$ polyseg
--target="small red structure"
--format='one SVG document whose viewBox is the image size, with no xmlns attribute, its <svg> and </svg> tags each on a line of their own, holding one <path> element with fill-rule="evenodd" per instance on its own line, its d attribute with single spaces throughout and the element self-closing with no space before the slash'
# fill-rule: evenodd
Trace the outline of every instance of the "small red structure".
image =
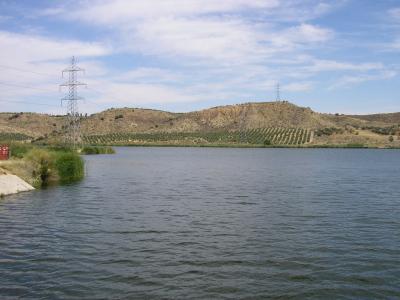
<svg viewBox="0 0 400 300">
<path fill-rule="evenodd" d="M 8 160 L 10 155 L 10 153 L 9 146 L 7 145 L 0 145 L 0 160 Z"/>
</svg>

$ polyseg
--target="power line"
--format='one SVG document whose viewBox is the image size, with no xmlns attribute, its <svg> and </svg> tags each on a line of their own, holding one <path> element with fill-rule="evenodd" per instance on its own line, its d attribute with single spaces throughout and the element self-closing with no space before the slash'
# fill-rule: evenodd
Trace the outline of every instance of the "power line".
<svg viewBox="0 0 400 300">
<path fill-rule="evenodd" d="M 37 75 L 46 76 L 54 76 L 54 74 L 44 73 L 29 70 L 0 64 L 0 68 L 9 69 L 14 70 L 19 72 L 37 74 Z M 33 87 L 29 86 L 25 86 L 17 84 L 4 83 L 0 82 L 1 85 L 5 85 L 9 86 L 25 88 L 38 90 L 49 91 L 51 90 L 49 90 L 38 88 Z M 106 94 L 103 92 L 88 86 L 88 90 L 89 89 L 100 94 Z M 118 102 L 122 100 L 115 99 L 117 98 L 106 96 L 111 100 L 113 100 Z M 87 101 L 92 103 L 98 105 L 98 104 L 92 101 L 88 100 Z"/>
<path fill-rule="evenodd" d="M 60 106 L 48 104 L 42 103 L 33 102 L 21 101 L 8 100 L 0 99 L 0 103 L 1 102 L 18 103 L 23 104 L 38 105 L 47 106 L 55 107 L 59 107 Z"/>
<path fill-rule="evenodd" d="M 30 73 L 42 76 L 54 76 L 54 74 L 44 73 L 33 71 L 28 70 L 26 69 L 9 66 L 0 64 L 0 68 L 13 70 L 24 73 Z M 41 91 L 51 92 L 55 92 L 55 91 L 48 89 L 39 88 L 31 86 L 12 83 L 0 82 L 0 85 L 8 86 L 13 87 L 29 89 Z M 100 94 L 106 94 L 106 93 L 93 88 L 89 87 L 89 89 Z M 100 108 L 101 106 L 97 103 L 88 99 L 84 100 L 87 101 L 95 105 Z M 106 97 L 113 101 L 119 102 L 122 100 L 119 100 L 113 97 L 108 96 Z M 18 103 L 23 103 L 32 104 L 34 103 L 21 101 L 19 102 L 14 101 L 13 102 Z M 45 104 L 37 104 L 40 105 L 47 105 Z M 13 101 L 7 101 L 7 102 L 11 102 Z M 53 105 L 48 105 L 51 106 L 55 106 Z"/>
<path fill-rule="evenodd" d="M 280 102 L 281 101 L 280 92 L 281 91 L 280 88 L 280 83 L 278 82 L 276 86 L 276 102 Z"/>
<path fill-rule="evenodd" d="M 11 83 L 0 82 L 0 85 L 2 85 L 16 87 L 28 89 L 38 90 L 40 91 L 55 92 L 55 91 L 47 89 L 39 88 L 34 87 L 30 86 L 23 85 Z"/>
<path fill-rule="evenodd" d="M 107 93 L 103 92 L 102 92 L 91 87 L 86 87 L 89 89 L 100 94 L 102 94 L 104 95 Z M 107 95 L 106 95 L 107 97 L 108 99 L 118 102 L 122 102 L 122 100 L 121 99 L 117 99 L 113 97 L 111 97 Z M 98 105 L 98 104 L 93 102 L 93 101 L 88 100 L 88 101 L 93 103 L 94 104 Z"/>
<path fill-rule="evenodd" d="M 54 76 L 54 74 L 43 73 L 34 71 L 32 71 L 25 69 L 9 66 L 4 65 L 0 65 L 0 68 L 14 70 L 20 72 L 26 73 L 30 73 L 43 76 Z"/>
<path fill-rule="evenodd" d="M 247 113 L 247 105 L 242 105 L 241 107 L 242 109 L 240 114 L 239 125 L 239 135 L 240 143 L 247 143 L 246 123 Z"/>
</svg>

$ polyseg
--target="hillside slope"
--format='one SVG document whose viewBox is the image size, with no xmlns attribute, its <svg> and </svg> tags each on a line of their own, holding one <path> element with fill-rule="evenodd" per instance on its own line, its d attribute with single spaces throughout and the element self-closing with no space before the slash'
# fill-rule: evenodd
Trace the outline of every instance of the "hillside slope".
<svg viewBox="0 0 400 300">
<path fill-rule="evenodd" d="M 369 122 L 377 122 L 385 124 L 389 123 L 396 124 L 400 124 L 400 112 L 396 113 L 377 114 L 365 115 L 351 115 L 350 117 L 357 119 L 363 120 Z"/>
<path fill-rule="evenodd" d="M 173 113 L 155 110 L 123 108 L 125 109 L 113 109 L 93 115 L 86 119 L 82 120 L 82 129 L 85 134 L 101 134 L 115 132 L 127 133 L 128 132 L 196 132 L 203 131 L 207 132 L 220 131 L 235 131 L 240 128 L 245 129 L 252 129 L 269 127 L 300 128 L 306 128 L 315 129 L 327 127 L 343 126 L 347 124 L 357 125 L 365 123 L 365 121 L 345 116 L 339 118 L 329 115 L 316 113 L 309 108 L 305 108 L 297 106 L 288 102 L 265 102 L 263 103 L 250 103 L 234 105 L 221 106 L 188 113 Z"/>
<path fill-rule="evenodd" d="M 244 138 L 234 135 L 246 131 L 254 136 L 259 136 L 258 141 L 262 141 L 261 132 L 255 134 L 254 130 L 272 128 L 293 129 L 297 128 L 307 130 L 302 133 L 305 137 L 306 132 L 313 132 L 306 140 L 310 142 L 327 144 L 331 143 L 366 143 L 376 145 L 385 144 L 389 138 L 384 135 L 398 135 L 400 120 L 400 113 L 382 114 L 360 116 L 354 115 L 324 114 L 315 112 L 308 108 L 300 107 L 285 101 L 277 102 L 249 103 L 216 107 L 187 113 L 174 113 L 156 110 L 136 108 L 127 108 L 111 109 L 88 116 L 82 116 L 81 121 L 82 136 L 96 136 L 120 134 L 141 135 L 125 139 L 138 139 L 147 138 L 149 134 L 157 135 L 164 134 L 162 140 L 175 139 L 179 137 L 175 134 L 182 133 L 181 137 L 188 133 L 194 133 L 184 138 L 206 141 L 212 137 L 205 138 L 202 134 L 214 134 L 213 140 L 223 140 L 237 142 Z M 44 114 L 28 113 L 0 113 L 0 139 L 6 140 L 10 137 L 16 140 L 29 139 L 51 139 L 56 141 L 64 133 L 67 120 L 65 116 L 53 116 Z M 287 134 L 294 140 L 299 139 L 295 130 Z M 215 134 L 232 133 L 233 135 L 216 138 Z M 274 140 L 282 140 L 283 136 L 274 138 Z M 151 140 L 155 140 L 152 136 Z"/>
</svg>

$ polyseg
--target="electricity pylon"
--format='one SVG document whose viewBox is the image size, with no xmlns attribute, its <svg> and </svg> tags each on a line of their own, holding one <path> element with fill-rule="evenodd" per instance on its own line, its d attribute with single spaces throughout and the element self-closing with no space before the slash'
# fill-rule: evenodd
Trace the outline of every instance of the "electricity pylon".
<svg viewBox="0 0 400 300">
<path fill-rule="evenodd" d="M 74 55 L 71 60 L 71 65 L 67 68 L 62 71 L 62 76 L 64 79 L 64 74 L 68 72 L 68 81 L 60 85 L 60 88 L 64 87 L 68 87 L 68 91 L 65 97 L 61 99 L 61 102 L 66 101 L 67 103 L 67 124 L 66 143 L 74 149 L 76 149 L 77 145 L 81 143 L 82 141 L 80 129 L 80 117 L 78 109 L 78 101 L 84 99 L 78 96 L 78 86 L 86 86 L 86 84 L 78 81 L 77 76 L 79 72 L 84 72 L 84 69 L 80 68 L 76 65 L 76 60 Z"/>
<path fill-rule="evenodd" d="M 240 143 L 247 143 L 246 123 L 247 111 L 247 109 L 246 104 L 244 104 L 240 113 L 239 126 L 239 137 Z"/>
<path fill-rule="evenodd" d="M 280 102 L 281 101 L 280 92 L 280 83 L 278 82 L 276 86 L 276 102 Z"/>
</svg>

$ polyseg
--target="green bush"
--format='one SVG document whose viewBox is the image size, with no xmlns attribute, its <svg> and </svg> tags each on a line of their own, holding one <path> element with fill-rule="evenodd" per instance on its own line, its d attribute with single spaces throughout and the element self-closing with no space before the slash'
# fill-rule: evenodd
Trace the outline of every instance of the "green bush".
<svg viewBox="0 0 400 300">
<path fill-rule="evenodd" d="M 34 148 L 24 155 L 24 158 L 32 163 L 33 169 L 32 173 L 34 185 L 38 187 L 41 186 L 45 186 L 52 182 L 56 182 L 58 178 L 58 174 L 54 167 L 55 158 L 54 154 L 44 149 Z"/>
<path fill-rule="evenodd" d="M 20 143 L 12 143 L 10 146 L 11 153 L 11 157 L 18 158 L 22 158 L 33 148 L 32 145 L 28 144 Z"/>
<path fill-rule="evenodd" d="M 84 177 L 84 163 L 82 159 L 78 154 L 72 153 L 58 153 L 56 160 L 55 165 L 57 169 L 61 184 L 62 183 L 67 183 L 74 182 L 80 180 Z"/>
<path fill-rule="evenodd" d="M 88 147 L 84 147 L 81 152 L 82 154 L 89 155 L 99 154 L 99 152 L 98 147 L 92 147 L 86 146 Z"/>
<path fill-rule="evenodd" d="M 74 152 L 74 149 L 71 147 L 63 145 L 56 145 L 52 146 L 46 148 L 52 151 L 59 152 Z"/>
<path fill-rule="evenodd" d="M 368 146 L 363 145 L 365 144 L 359 143 L 348 143 L 350 144 L 346 144 L 345 147 L 348 148 L 365 148 Z"/>
<path fill-rule="evenodd" d="M 377 127 L 371 126 L 363 127 L 363 129 L 369 130 L 375 133 L 383 135 L 394 135 L 399 128 L 399 126 L 398 125 L 394 125 L 390 127 Z"/>
<path fill-rule="evenodd" d="M 328 128 L 324 128 L 316 130 L 315 133 L 318 136 L 326 135 L 329 136 L 335 134 L 343 134 L 344 132 L 345 131 L 341 128 L 331 127 L 326 127 Z"/>
<path fill-rule="evenodd" d="M 98 147 L 90 146 L 86 146 L 81 150 L 81 154 L 89 155 L 104 154 L 114 154 L 115 152 L 115 150 L 111 147 Z"/>
</svg>

